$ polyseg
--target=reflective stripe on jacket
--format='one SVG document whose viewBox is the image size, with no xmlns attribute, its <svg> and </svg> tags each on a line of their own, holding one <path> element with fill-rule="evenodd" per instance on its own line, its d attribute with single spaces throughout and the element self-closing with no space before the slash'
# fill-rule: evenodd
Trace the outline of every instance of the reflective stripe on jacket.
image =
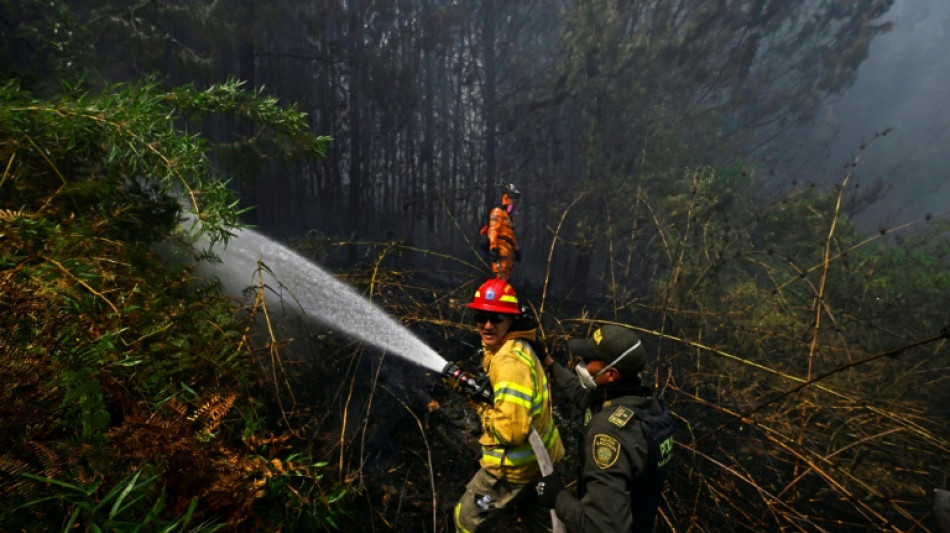
<svg viewBox="0 0 950 533">
<path fill-rule="evenodd" d="M 479 441 L 482 446 L 481 467 L 496 477 L 520 484 L 540 479 L 540 472 L 536 457 L 528 441 L 528 436 L 532 427 L 536 430 L 544 443 L 553 464 L 564 456 L 564 449 L 552 415 L 550 389 L 545 372 L 534 351 L 525 339 L 535 339 L 535 330 L 510 332 L 496 351 L 484 346 L 483 369 L 491 381 L 494 393 L 494 405 L 481 410 L 483 433 Z"/>
</svg>

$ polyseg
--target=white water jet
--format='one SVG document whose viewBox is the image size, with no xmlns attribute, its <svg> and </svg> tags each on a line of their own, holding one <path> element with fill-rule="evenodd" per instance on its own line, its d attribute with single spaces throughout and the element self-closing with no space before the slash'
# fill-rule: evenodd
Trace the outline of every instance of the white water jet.
<svg viewBox="0 0 950 533">
<path fill-rule="evenodd" d="M 429 369 L 440 372 L 448 362 L 400 323 L 348 285 L 294 251 L 251 229 L 236 230 L 223 249 L 211 249 L 223 261 L 211 267 L 226 288 L 241 290 L 250 285 L 258 285 L 258 265 L 261 261 L 267 268 L 261 270 L 265 283 L 271 290 L 264 290 L 268 306 L 294 304 L 307 316 L 352 338 L 361 340 Z"/>
</svg>

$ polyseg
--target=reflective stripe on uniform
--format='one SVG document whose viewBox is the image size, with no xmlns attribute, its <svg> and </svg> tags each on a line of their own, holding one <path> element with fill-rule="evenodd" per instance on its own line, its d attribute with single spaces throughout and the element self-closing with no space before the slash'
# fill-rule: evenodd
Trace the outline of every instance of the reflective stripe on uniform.
<svg viewBox="0 0 950 533">
<path fill-rule="evenodd" d="M 549 398 L 549 388 L 546 377 L 542 374 L 539 380 L 539 376 L 536 371 L 535 358 L 532 352 L 524 349 L 524 345 L 519 343 L 514 346 L 514 354 L 527 365 L 530 370 L 532 382 L 541 394 L 533 397 L 531 406 L 529 407 L 532 418 L 540 415 Z"/>
<path fill-rule="evenodd" d="M 542 440 L 546 448 L 549 449 L 557 439 L 559 435 L 557 427 L 552 420 L 545 432 L 542 436 Z"/>
<path fill-rule="evenodd" d="M 533 391 L 528 388 L 512 382 L 501 382 L 496 387 L 494 391 L 494 402 L 510 402 L 522 406 L 526 409 L 532 411 L 532 416 L 534 411 L 533 400 Z"/>
<path fill-rule="evenodd" d="M 514 382 L 501 382 L 496 386 L 494 394 L 494 402 L 510 402 L 529 410 L 532 418 L 539 416 L 548 402 L 550 397 L 549 386 L 545 375 L 536 373 L 536 359 L 531 350 L 526 348 L 524 342 L 517 342 L 513 348 L 515 356 L 529 367 L 534 388 L 530 388 Z M 482 460 L 490 464 L 506 466 L 514 466 L 527 464 L 538 460 L 529 443 L 520 446 L 504 449 L 482 448 Z M 559 437 L 559 433 L 552 417 L 539 433 L 546 449 L 550 450 Z M 500 441 L 497 434 L 492 431 L 496 441 Z"/>
<path fill-rule="evenodd" d="M 482 453 L 482 460 L 492 464 L 506 466 L 517 466 L 535 462 L 537 459 L 531 446 L 529 444 L 516 447 L 511 447 L 504 449 L 495 449 L 483 448 Z"/>
<path fill-rule="evenodd" d="M 472 533 L 463 526 L 460 521 L 460 513 L 462 504 L 461 501 L 455 506 L 454 513 L 454 519 L 457 530 L 466 533 Z"/>
</svg>

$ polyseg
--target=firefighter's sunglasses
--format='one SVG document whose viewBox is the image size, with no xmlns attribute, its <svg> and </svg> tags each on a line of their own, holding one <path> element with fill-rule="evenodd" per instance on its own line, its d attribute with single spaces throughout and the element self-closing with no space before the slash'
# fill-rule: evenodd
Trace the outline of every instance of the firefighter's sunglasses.
<svg viewBox="0 0 950 533">
<path fill-rule="evenodd" d="M 480 312 L 474 314 L 474 320 L 477 326 L 489 321 L 493 324 L 498 324 L 506 320 L 506 319 L 512 315 L 507 315 L 500 313 L 490 313 Z"/>
</svg>

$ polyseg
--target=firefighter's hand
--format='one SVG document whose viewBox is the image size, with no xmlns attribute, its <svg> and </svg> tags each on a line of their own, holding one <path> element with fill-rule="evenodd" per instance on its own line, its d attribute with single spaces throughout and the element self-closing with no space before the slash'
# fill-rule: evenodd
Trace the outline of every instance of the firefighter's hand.
<svg viewBox="0 0 950 533">
<path fill-rule="evenodd" d="M 552 473 L 542 478 L 536 485 L 536 490 L 539 504 L 549 509 L 554 507 L 559 493 L 563 490 L 563 486 L 558 478 L 557 473 Z"/>
<path fill-rule="evenodd" d="M 520 250 L 515 250 L 514 253 L 514 257 L 516 262 L 520 262 L 521 260 L 521 254 Z"/>
<path fill-rule="evenodd" d="M 492 248 L 490 251 L 490 258 L 492 262 L 498 261 L 500 256 L 500 250 L 497 248 Z"/>
<path fill-rule="evenodd" d="M 556 363 L 567 368 L 569 359 L 567 352 L 562 349 L 555 348 L 551 350 L 546 351 L 543 357 L 542 361 L 546 369 L 550 367 L 552 364 Z"/>
</svg>

